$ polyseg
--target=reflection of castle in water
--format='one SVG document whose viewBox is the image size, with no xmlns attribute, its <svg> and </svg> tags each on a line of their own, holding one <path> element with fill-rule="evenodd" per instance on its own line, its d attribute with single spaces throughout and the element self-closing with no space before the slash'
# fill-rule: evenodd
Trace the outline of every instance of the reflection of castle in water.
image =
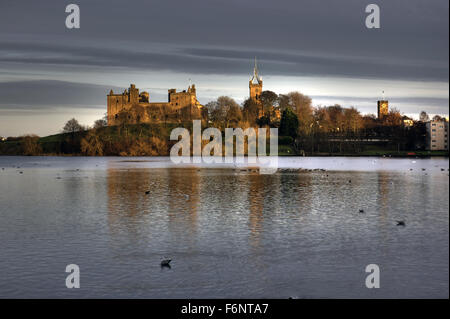
<svg viewBox="0 0 450 319">
<path fill-rule="evenodd" d="M 126 232 L 126 236 L 136 237 L 143 236 L 157 236 L 163 234 L 184 245 L 195 244 L 200 227 L 218 227 L 229 230 L 233 228 L 237 219 L 244 217 L 249 222 L 237 223 L 238 228 L 247 228 L 250 246 L 256 249 L 261 247 L 261 234 L 263 233 L 264 221 L 271 221 L 278 214 L 302 214 L 302 207 L 307 207 L 312 199 L 309 189 L 312 177 L 302 174 L 288 175 L 284 174 L 262 175 L 255 173 L 224 172 L 218 169 L 218 175 L 213 171 L 194 168 L 126 169 L 109 168 L 107 172 L 108 218 L 111 234 L 118 234 Z M 290 212 L 280 211 L 284 201 L 295 201 L 298 210 Z M 223 226 L 214 224 L 219 220 Z M 149 194 L 144 193 L 149 190 Z"/>
<path fill-rule="evenodd" d="M 151 175 L 149 171 L 126 170 L 121 170 L 110 168 L 107 171 L 107 182 L 108 204 L 108 222 L 111 232 L 121 229 L 122 225 L 128 227 L 136 226 L 142 215 L 151 212 L 151 208 L 144 204 L 145 196 L 142 190 L 151 188 Z M 128 229 L 129 232 L 134 232 L 137 230 Z"/>
<path fill-rule="evenodd" d="M 140 224 L 156 219 L 159 223 L 167 221 L 169 229 L 183 228 L 188 233 L 195 233 L 197 226 L 197 214 L 199 198 L 199 189 L 201 182 L 196 169 L 158 169 L 154 170 L 138 169 L 131 169 L 127 170 L 112 168 L 107 169 L 108 217 L 111 232 L 127 230 L 127 232 L 136 233 Z"/>
</svg>

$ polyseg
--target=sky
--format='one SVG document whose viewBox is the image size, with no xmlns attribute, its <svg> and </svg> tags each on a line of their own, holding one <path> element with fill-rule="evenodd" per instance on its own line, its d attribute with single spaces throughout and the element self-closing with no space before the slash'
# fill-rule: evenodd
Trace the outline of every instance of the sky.
<svg viewBox="0 0 450 319">
<path fill-rule="evenodd" d="M 340 105 L 356 107 L 363 114 L 376 113 L 376 101 L 384 92 L 392 107 L 396 108 L 403 114 L 417 118 L 420 111 L 449 116 L 449 0 L 386 0 L 376 1 L 348 0 L 194 0 L 188 1 L 174 0 L 42 0 L 38 1 L 0 0 L 0 136 L 15 136 L 34 133 L 43 136 L 60 132 L 65 122 L 74 116 L 81 124 L 90 125 L 106 113 L 106 95 L 110 90 L 123 91 L 132 82 L 141 90 L 149 91 L 151 101 L 167 101 L 167 90 L 171 88 L 182 90 L 195 82 L 198 100 L 204 104 L 222 95 L 231 96 L 240 103 L 248 97 L 248 83 L 256 55 L 265 90 L 281 93 L 298 91 L 311 97 L 315 106 Z M 380 29 L 367 29 L 365 6 L 374 2 L 380 6 Z M 80 29 L 66 29 L 66 5 L 76 3 L 80 9 Z"/>
</svg>

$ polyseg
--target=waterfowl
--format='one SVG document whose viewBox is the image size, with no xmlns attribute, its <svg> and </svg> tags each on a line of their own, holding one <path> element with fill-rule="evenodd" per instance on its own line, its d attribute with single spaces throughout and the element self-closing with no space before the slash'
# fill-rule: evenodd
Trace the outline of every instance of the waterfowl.
<svg viewBox="0 0 450 319">
<path fill-rule="evenodd" d="M 165 259 L 161 261 L 161 267 L 170 267 L 170 265 L 171 259 Z"/>
</svg>

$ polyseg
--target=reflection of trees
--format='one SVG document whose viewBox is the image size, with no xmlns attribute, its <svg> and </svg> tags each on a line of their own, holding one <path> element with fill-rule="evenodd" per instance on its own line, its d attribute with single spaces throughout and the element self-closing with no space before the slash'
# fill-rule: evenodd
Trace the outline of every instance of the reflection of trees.
<svg viewBox="0 0 450 319">
<path fill-rule="evenodd" d="M 261 175 L 258 173 L 253 173 L 246 176 L 248 185 L 249 217 L 250 243 L 253 248 L 260 248 L 260 236 L 262 232 L 262 227 L 265 215 L 276 214 L 280 207 L 280 195 L 279 191 L 280 187 L 280 178 L 279 174 L 267 175 Z"/>
<path fill-rule="evenodd" d="M 385 222 L 387 217 L 387 212 L 390 206 L 389 199 L 389 173 L 381 171 L 377 171 L 378 183 L 378 200 L 379 202 L 377 206 L 381 208 L 380 215 L 382 221 Z"/>
<path fill-rule="evenodd" d="M 254 247 L 260 247 L 260 236 L 262 223 L 263 219 L 264 197 L 264 184 L 262 178 L 260 174 L 248 175 L 249 181 L 249 190 L 248 194 L 249 198 L 249 209 L 250 207 L 249 218 L 250 244 Z"/>
</svg>

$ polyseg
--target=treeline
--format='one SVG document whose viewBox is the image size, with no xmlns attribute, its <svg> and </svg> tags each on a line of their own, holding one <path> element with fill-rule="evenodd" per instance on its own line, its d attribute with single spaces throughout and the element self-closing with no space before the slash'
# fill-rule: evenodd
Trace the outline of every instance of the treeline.
<svg viewBox="0 0 450 319">
<path fill-rule="evenodd" d="M 394 151 L 424 151 L 426 146 L 426 128 L 425 124 L 429 119 L 428 115 L 422 111 L 419 121 L 414 121 L 400 114 L 398 110 L 393 108 L 382 119 L 378 119 L 374 114 L 363 115 L 354 107 L 346 108 L 338 105 L 313 107 L 311 98 L 298 92 L 293 92 L 286 94 L 277 94 L 271 91 L 264 91 L 261 96 L 261 106 L 248 99 L 240 106 L 231 98 L 224 96 L 207 104 L 209 124 L 214 127 L 222 128 L 229 127 L 239 127 L 244 128 L 252 126 L 278 127 L 282 144 L 290 142 L 295 154 L 358 154 L 371 149 Z M 444 120 L 437 115 L 438 120 Z"/>
<path fill-rule="evenodd" d="M 374 114 L 362 115 L 355 107 L 346 108 L 339 105 L 312 107 L 311 98 L 298 92 L 279 95 L 271 91 L 264 91 L 261 95 L 261 103 L 257 104 L 248 98 L 240 105 L 230 97 L 224 96 L 205 104 L 202 128 L 213 127 L 223 130 L 228 127 L 245 129 L 249 127 L 279 127 L 279 141 L 281 153 L 296 155 L 342 155 L 361 154 L 370 155 L 371 149 L 383 152 L 425 151 L 426 123 L 430 119 L 425 112 L 421 113 L 419 121 L 413 121 L 401 115 L 398 110 L 392 109 L 380 120 Z M 181 126 L 191 130 L 193 122 L 171 123 L 147 123 L 135 124 L 127 120 L 131 117 L 122 112 L 118 126 L 107 126 L 106 116 L 96 121 L 92 127 L 81 126 L 76 119 L 69 120 L 63 128 L 61 134 L 40 138 L 35 135 L 8 138 L 5 142 L 0 143 L 0 154 L 21 155 L 38 155 L 45 154 L 60 155 L 69 154 L 93 156 L 143 156 L 168 155 L 171 147 L 175 142 L 169 140 L 171 129 Z"/>
</svg>

